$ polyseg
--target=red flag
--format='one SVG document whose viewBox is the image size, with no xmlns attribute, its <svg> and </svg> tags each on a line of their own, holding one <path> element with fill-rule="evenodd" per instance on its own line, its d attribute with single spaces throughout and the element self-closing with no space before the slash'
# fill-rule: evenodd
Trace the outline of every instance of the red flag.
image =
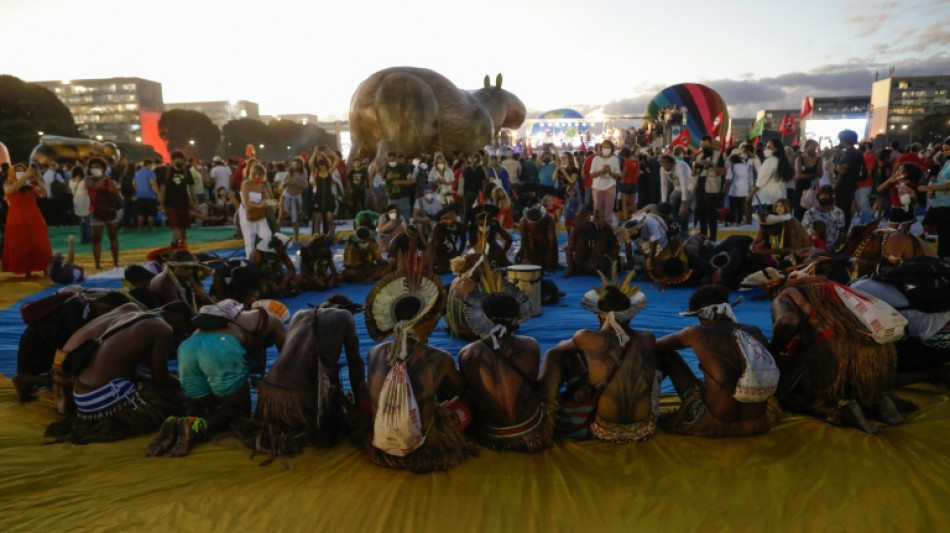
<svg viewBox="0 0 950 533">
<path fill-rule="evenodd" d="M 779 129 L 779 131 L 783 137 L 790 136 L 794 134 L 796 130 L 795 120 L 794 116 L 785 115 Z"/>
<path fill-rule="evenodd" d="M 689 147 L 690 143 L 690 134 L 688 128 L 684 127 L 681 132 L 671 143 L 672 146 L 678 146 Z"/>
<path fill-rule="evenodd" d="M 789 114 L 785 114 L 782 119 L 778 128 L 779 133 L 783 135 L 784 137 L 787 127 L 789 118 Z"/>
<path fill-rule="evenodd" d="M 812 98 L 806 97 L 803 101 L 801 113 L 799 118 L 804 118 L 809 115 L 812 111 Z"/>
<path fill-rule="evenodd" d="M 797 147 L 799 145 L 798 136 L 796 135 L 793 139 L 791 144 L 793 147 Z"/>
<path fill-rule="evenodd" d="M 718 130 L 724 117 L 724 112 L 720 112 L 714 120 L 712 126 L 710 134 L 709 132 L 710 137 L 715 137 Z"/>
</svg>

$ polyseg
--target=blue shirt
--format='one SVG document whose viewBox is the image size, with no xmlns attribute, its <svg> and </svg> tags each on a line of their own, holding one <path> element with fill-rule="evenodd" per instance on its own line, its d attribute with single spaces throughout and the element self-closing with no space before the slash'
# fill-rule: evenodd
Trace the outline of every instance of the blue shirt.
<svg viewBox="0 0 950 533">
<path fill-rule="evenodd" d="M 134 178 L 136 189 L 136 195 L 138 198 L 149 199 L 156 199 L 157 195 L 151 184 L 151 180 L 156 180 L 156 174 L 150 169 L 144 167 L 135 172 Z"/>
<path fill-rule="evenodd" d="M 934 197 L 930 202 L 930 206 L 935 207 L 950 207 L 950 191 L 943 190 L 945 191 L 935 191 Z M 933 185 L 942 185 L 950 183 L 950 161 L 947 161 L 941 169 L 937 176 L 937 178 Z"/>
<path fill-rule="evenodd" d="M 555 185 L 553 177 L 556 167 L 553 161 L 548 163 L 541 165 L 538 171 L 540 185 L 554 187 Z"/>
</svg>

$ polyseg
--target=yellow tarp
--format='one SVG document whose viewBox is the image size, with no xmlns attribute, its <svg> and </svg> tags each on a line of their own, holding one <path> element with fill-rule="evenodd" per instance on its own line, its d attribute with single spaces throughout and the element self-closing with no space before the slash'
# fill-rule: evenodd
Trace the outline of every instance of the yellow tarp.
<svg viewBox="0 0 950 533">
<path fill-rule="evenodd" d="M 347 443 L 328 450 L 307 449 L 303 454 L 261 468 L 236 439 L 227 437 L 198 446 L 189 457 L 177 459 L 143 457 L 150 436 L 114 443 L 77 446 L 68 444 L 42 445 L 44 427 L 55 419 L 48 396 L 27 405 L 18 403 L 8 378 L 0 380 L 0 531 L 186 531 L 477 532 L 750 531 L 853 532 L 876 531 L 942 531 L 950 525 L 950 408 L 945 387 L 925 384 L 901 390 L 901 396 L 921 404 L 920 410 L 910 415 L 907 424 L 876 436 L 835 428 L 810 418 L 789 418 L 767 435 L 742 439 L 709 440 L 660 433 L 648 442 L 634 445 L 563 442 L 539 455 L 487 451 L 448 473 L 417 475 L 369 465 L 358 448 Z"/>
</svg>

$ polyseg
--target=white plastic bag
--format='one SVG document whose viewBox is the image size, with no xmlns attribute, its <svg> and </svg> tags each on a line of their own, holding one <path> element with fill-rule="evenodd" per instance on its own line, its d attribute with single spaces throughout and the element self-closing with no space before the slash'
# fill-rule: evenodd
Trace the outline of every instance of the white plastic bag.
<svg viewBox="0 0 950 533">
<path fill-rule="evenodd" d="M 872 296 L 864 294 L 842 285 L 835 283 L 834 287 L 837 295 L 842 302 L 867 329 L 872 339 L 879 344 L 885 344 L 897 341 L 903 337 L 906 326 L 908 322 L 906 318 L 884 301 Z"/>
<path fill-rule="evenodd" d="M 756 403 L 765 401 L 776 391 L 779 380 L 779 371 L 772 355 L 762 343 L 741 329 L 737 329 L 734 334 L 741 353 L 746 362 L 746 368 L 738 379 L 733 397 L 739 402 L 750 403 Z"/>
<path fill-rule="evenodd" d="M 406 456 L 423 445 L 426 437 L 422 432 L 421 418 L 404 361 L 396 361 L 388 373 L 380 393 L 374 425 L 373 446 L 390 455 L 397 456 Z"/>
</svg>

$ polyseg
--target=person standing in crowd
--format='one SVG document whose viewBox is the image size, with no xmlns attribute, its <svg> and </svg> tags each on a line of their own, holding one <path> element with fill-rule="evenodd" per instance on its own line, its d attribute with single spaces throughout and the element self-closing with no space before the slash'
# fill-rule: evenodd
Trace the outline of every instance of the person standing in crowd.
<svg viewBox="0 0 950 533">
<path fill-rule="evenodd" d="M 809 139 L 805 143 L 803 152 L 796 158 L 795 167 L 795 198 L 799 199 L 793 206 L 795 217 L 802 221 L 806 208 L 801 205 L 805 192 L 811 189 L 817 189 L 817 183 L 821 170 L 821 159 L 817 153 L 818 147 L 818 142 L 813 139 Z"/>
<path fill-rule="evenodd" d="M 334 192 L 334 183 L 330 159 L 320 153 L 316 153 L 311 162 L 312 175 L 310 181 L 314 191 L 313 208 L 312 235 L 322 233 L 333 239 L 335 231 L 334 216 L 337 206 L 337 198 Z"/>
<path fill-rule="evenodd" d="M 774 204 L 780 199 L 785 199 L 786 195 L 785 183 L 793 179 L 794 172 L 787 158 L 781 141 L 777 139 L 769 140 L 763 153 L 765 159 L 757 173 L 758 177 L 747 202 L 755 206 L 764 206 L 768 211 L 772 211 Z"/>
<path fill-rule="evenodd" d="M 348 173 L 348 177 L 350 184 L 350 193 L 352 204 L 354 214 L 362 211 L 367 208 L 366 196 L 367 187 L 369 183 L 369 174 L 361 159 L 357 158 L 351 162 L 352 166 Z"/>
<path fill-rule="evenodd" d="M 91 240 L 90 209 L 90 198 L 85 183 L 85 173 L 81 166 L 77 166 L 72 169 L 69 185 L 72 192 L 73 209 L 75 214 L 79 219 L 80 231 L 80 242 L 87 245 Z"/>
<path fill-rule="evenodd" d="M 196 200 L 196 204 L 201 204 L 205 202 L 208 196 L 207 192 L 207 188 L 205 184 L 206 171 L 202 163 L 197 158 L 192 158 L 189 171 L 194 183 L 192 187 Z"/>
<path fill-rule="evenodd" d="M 873 145 L 870 141 L 862 144 L 862 155 L 865 161 L 866 175 L 865 179 L 858 183 L 855 195 L 855 201 L 858 215 L 861 223 L 864 224 L 870 223 L 872 210 L 870 203 L 870 195 L 872 192 L 872 188 L 876 187 L 875 178 L 879 179 L 879 167 L 878 162 L 873 150 Z"/>
<path fill-rule="evenodd" d="M 491 155 L 493 156 L 489 156 L 489 165 L 486 171 L 486 174 L 491 184 L 501 188 L 510 196 L 511 193 L 509 178 L 506 170 L 501 166 L 497 156 Z"/>
<path fill-rule="evenodd" d="M 303 208 L 303 191 L 308 188 L 308 179 L 303 158 L 298 156 L 293 159 L 290 164 L 290 169 L 284 180 L 284 186 L 281 195 L 281 202 L 278 211 L 278 226 L 283 225 L 285 215 L 289 211 L 291 215 L 291 219 L 295 240 L 299 241 L 299 222 Z"/>
<path fill-rule="evenodd" d="M 118 164 L 114 165 L 111 175 L 107 169 L 106 173 L 117 185 L 123 199 L 121 213 L 121 217 L 118 223 L 118 228 L 132 228 L 136 222 L 137 216 L 135 186 L 135 180 L 134 178 L 136 170 L 134 164 L 127 162 L 123 159 Z"/>
<path fill-rule="evenodd" d="M 541 164 L 538 168 L 538 175 L 539 185 L 538 196 L 556 195 L 556 185 L 554 176 L 559 155 L 555 147 L 554 158 L 550 152 L 543 153 L 541 157 Z"/>
<path fill-rule="evenodd" d="M 214 183 L 214 188 L 216 191 L 222 188 L 229 192 L 231 191 L 231 182 L 232 172 L 230 167 L 226 165 L 222 158 L 218 156 L 214 156 L 212 160 L 212 168 L 209 174 Z"/>
<path fill-rule="evenodd" d="M 255 249 L 258 240 L 267 242 L 271 239 L 272 233 L 266 219 L 267 200 L 265 196 L 264 183 L 266 176 L 266 172 L 263 166 L 259 164 L 255 164 L 250 168 L 247 179 L 242 182 L 240 193 L 241 203 L 238 214 L 245 246 L 246 258 L 250 258 Z"/>
<path fill-rule="evenodd" d="M 51 226 L 58 226 L 63 224 L 63 218 L 62 214 L 66 212 L 62 209 L 61 198 L 65 193 L 60 184 L 65 185 L 65 180 L 59 170 L 59 166 L 55 161 L 49 163 L 47 169 L 42 176 L 43 185 L 46 192 L 46 196 L 37 198 L 38 204 L 46 222 Z"/>
<path fill-rule="evenodd" d="M 101 269 L 101 246 L 103 227 L 107 230 L 114 267 L 119 268 L 118 213 L 119 207 L 123 205 L 121 192 L 112 179 L 106 173 L 106 162 L 99 158 L 91 158 L 87 163 L 89 174 L 86 180 L 86 184 L 90 199 L 92 239 L 92 250 L 96 269 Z"/>
<path fill-rule="evenodd" d="M 689 205 L 691 200 L 689 186 L 691 178 L 689 165 L 684 161 L 675 158 L 668 153 L 660 157 L 661 169 L 660 173 L 661 193 L 661 202 L 668 202 L 672 208 L 673 212 L 678 214 L 681 235 L 688 233 L 688 225 Z"/>
<path fill-rule="evenodd" d="M 878 192 L 885 194 L 888 199 L 884 202 L 889 205 L 887 213 L 890 228 L 897 229 L 907 232 L 912 224 L 916 221 L 917 190 L 923 176 L 923 172 L 917 164 L 909 162 L 896 164 L 893 174 L 878 187 Z"/>
<path fill-rule="evenodd" d="M 607 224 L 613 225 L 613 214 L 616 201 L 616 189 L 617 179 L 621 176 L 619 160 L 614 156 L 614 146 L 612 140 L 606 139 L 600 144 L 599 153 L 592 159 L 590 174 L 592 178 L 593 209 L 602 213 Z"/>
<path fill-rule="evenodd" d="M 537 163 L 537 154 L 533 154 L 521 161 L 522 169 L 522 183 L 525 184 L 537 185 L 539 182 L 539 173 Z"/>
<path fill-rule="evenodd" d="M 950 261 L 950 136 L 942 142 L 942 152 L 936 160 L 942 157 L 943 164 L 935 179 L 928 185 L 920 186 L 917 190 L 927 193 L 930 197 L 928 204 L 931 216 L 935 222 L 939 236 L 937 250 L 938 256 L 945 261 Z"/>
<path fill-rule="evenodd" d="M 7 172 L 7 176 L 3 188 L 5 199 L 8 206 L 2 253 L 2 261 L 3 271 L 21 274 L 31 277 L 34 271 L 44 272 L 52 252 L 47 225 L 38 207 L 36 199 L 46 195 L 46 189 L 36 167 L 27 168 L 25 164 L 19 163 L 12 166 Z"/>
<path fill-rule="evenodd" d="M 626 220 L 630 218 L 636 210 L 637 200 L 637 192 L 640 170 L 640 163 L 638 151 L 635 145 L 633 149 L 625 148 L 621 149 L 620 156 L 623 161 L 623 170 L 621 182 L 619 186 L 621 197 L 621 219 Z"/>
<path fill-rule="evenodd" d="M 751 214 L 744 213 L 745 201 L 752 188 L 752 182 L 749 163 L 739 154 L 730 156 L 726 177 L 726 186 L 729 202 L 729 222 L 725 225 L 740 225 L 750 219 Z"/>
<path fill-rule="evenodd" d="M 433 168 L 429 171 L 428 181 L 432 186 L 436 188 L 437 193 L 442 199 L 447 194 L 451 194 L 454 183 L 454 173 L 447 163 L 442 153 L 436 152 L 433 158 Z"/>
<path fill-rule="evenodd" d="M 185 157 L 182 151 L 176 150 L 171 153 L 172 164 L 164 168 L 157 181 L 159 188 L 159 203 L 165 214 L 172 233 L 172 246 L 184 246 L 186 242 L 186 234 L 191 222 L 191 212 L 196 203 L 192 186 L 193 182 L 190 172 L 185 167 Z"/>
<path fill-rule="evenodd" d="M 725 161 L 721 151 L 713 145 L 712 138 L 707 135 L 702 137 L 700 150 L 694 162 L 694 167 L 698 177 L 695 191 L 696 199 L 696 208 L 700 234 L 710 237 L 713 241 L 717 241 L 717 230 L 719 210 L 722 205 L 722 201 L 724 189 Z"/>
<path fill-rule="evenodd" d="M 852 207 L 857 187 L 868 176 L 863 157 L 856 148 L 858 140 L 857 133 L 846 128 L 838 134 L 839 142 L 839 153 L 835 161 L 837 178 L 834 186 L 837 206 L 841 208 L 845 215 L 845 223 L 846 231 L 850 227 L 852 216 Z"/>
<path fill-rule="evenodd" d="M 395 205 L 400 215 L 404 220 L 408 220 L 411 216 L 411 190 L 414 183 L 410 170 L 399 162 L 395 152 L 389 152 L 387 155 L 387 161 L 383 176 L 386 195 L 390 203 Z"/>
<path fill-rule="evenodd" d="M 482 163 L 482 156 L 478 153 L 473 153 L 470 159 L 470 165 L 463 167 L 462 174 L 464 196 L 463 206 L 466 216 L 472 210 L 473 206 L 479 198 L 479 195 L 484 191 L 487 181 L 485 170 Z"/>
<path fill-rule="evenodd" d="M 158 199 L 157 194 L 157 178 L 152 168 L 152 161 L 148 159 L 144 159 L 141 169 L 137 170 L 134 176 L 134 190 L 136 197 L 137 229 L 140 234 L 144 225 L 147 221 L 148 232 L 154 231 L 154 221 L 157 214 Z"/>
<path fill-rule="evenodd" d="M 650 204 L 655 204 L 660 202 L 662 183 L 660 177 L 660 162 L 653 148 L 651 147 L 646 149 L 646 154 L 641 160 L 641 175 L 638 181 L 638 196 L 637 207 L 642 208 Z"/>
<path fill-rule="evenodd" d="M 518 160 L 517 155 L 511 152 L 505 152 L 501 158 L 501 165 L 506 171 L 508 173 L 512 199 L 517 200 L 520 194 L 520 190 L 522 167 Z"/>
</svg>

